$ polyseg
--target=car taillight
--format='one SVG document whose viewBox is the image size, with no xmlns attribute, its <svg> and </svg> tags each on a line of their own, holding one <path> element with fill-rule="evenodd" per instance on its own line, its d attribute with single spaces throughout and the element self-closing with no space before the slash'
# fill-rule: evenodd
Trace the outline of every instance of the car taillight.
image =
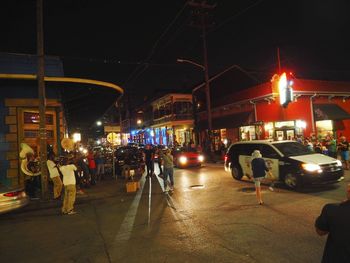
<svg viewBox="0 0 350 263">
<path fill-rule="evenodd" d="M 228 156 L 226 154 L 224 157 L 224 161 L 226 162 L 228 158 Z"/>
<path fill-rule="evenodd" d="M 10 197 L 15 197 L 21 194 L 23 192 L 21 191 L 13 191 L 15 192 L 10 192 L 3 194 L 3 196 Z"/>
</svg>

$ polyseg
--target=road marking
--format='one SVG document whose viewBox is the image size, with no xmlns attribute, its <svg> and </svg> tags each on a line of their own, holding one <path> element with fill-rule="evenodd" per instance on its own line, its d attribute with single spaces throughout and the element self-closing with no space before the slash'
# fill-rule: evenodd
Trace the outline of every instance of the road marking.
<svg viewBox="0 0 350 263">
<path fill-rule="evenodd" d="M 145 182 L 146 181 L 145 176 L 143 176 L 140 181 L 140 188 L 137 192 L 131 205 L 122 223 L 116 236 L 114 240 L 114 242 L 128 241 L 130 238 L 131 234 L 134 224 L 137 212 L 142 194 L 144 188 Z"/>
<path fill-rule="evenodd" d="M 152 177 L 149 177 L 149 198 L 148 213 L 148 226 L 150 226 L 151 216 L 151 195 L 152 185 L 151 180 L 152 182 Z"/>
</svg>

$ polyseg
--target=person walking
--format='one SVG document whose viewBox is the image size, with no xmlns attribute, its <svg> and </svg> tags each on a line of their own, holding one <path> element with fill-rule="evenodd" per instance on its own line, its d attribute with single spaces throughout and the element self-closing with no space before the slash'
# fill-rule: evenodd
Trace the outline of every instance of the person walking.
<svg viewBox="0 0 350 263">
<path fill-rule="evenodd" d="M 47 165 L 50 177 L 53 183 L 53 189 L 54 199 L 58 199 L 61 195 L 62 190 L 63 186 L 62 181 L 60 177 L 59 171 L 59 167 L 57 165 L 54 161 L 55 155 L 53 152 L 50 152 L 48 156 Z"/>
<path fill-rule="evenodd" d="M 321 236 L 328 235 L 322 258 L 322 263 L 331 263 L 335 262 L 340 263 L 350 263 L 350 244 L 349 240 L 350 226 L 350 183 L 347 186 L 347 199 L 341 203 L 337 204 L 326 204 L 323 208 L 320 216 L 316 219 L 315 224 L 315 229 L 317 234 Z"/>
<path fill-rule="evenodd" d="M 152 176 L 154 173 L 154 150 L 152 149 L 150 144 L 147 144 L 144 151 L 145 156 L 145 160 L 147 172 L 147 176 Z"/>
<path fill-rule="evenodd" d="M 96 185 L 96 164 L 93 152 L 91 151 L 90 151 L 87 157 L 88 161 L 89 171 L 91 178 L 91 185 Z"/>
<path fill-rule="evenodd" d="M 346 138 L 345 136 L 342 136 L 338 145 L 340 152 L 342 161 L 343 161 L 345 168 L 343 169 L 349 170 L 349 143 Z"/>
<path fill-rule="evenodd" d="M 254 150 L 251 157 L 251 166 L 253 174 L 253 180 L 255 184 L 256 196 L 259 204 L 262 205 L 263 203 L 260 184 L 263 179 L 264 179 L 267 171 L 269 171 L 269 170 L 264 159 L 263 159 L 261 154 L 259 150 Z"/>
<path fill-rule="evenodd" d="M 61 173 L 63 174 L 64 196 L 63 204 L 62 209 L 62 213 L 65 215 L 71 215 L 76 213 L 74 210 L 74 205 L 76 197 L 76 182 L 75 173 L 74 173 L 77 169 L 77 167 L 73 164 L 68 164 L 68 160 L 64 160 L 64 165 L 60 167 Z"/>
<path fill-rule="evenodd" d="M 95 160 L 96 166 L 97 167 L 96 174 L 97 180 L 100 181 L 104 178 L 104 176 L 105 170 L 104 172 L 105 161 L 103 155 L 101 153 L 97 153 Z"/>
<path fill-rule="evenodd" d="M 163 162 L 162 159 L 161 155 L 162 149 L 159 147 L 161 146 L 157 147 L 156 152 L 156 153 L 158 156 L 158 163 L 157 161 L 158 165 L 159 172 L 158 176 L 162 176 L 163 175 L 162 162 Z"/>
<path fill-rule="evenodd" d="M 168 181 L 168 177 L 169 175 L 170 185 L 170 191 L 173 191 L 174 189 L 174 170 L 173 157 L 170 149 L 167 149 L 164 155 L 163 151 L 160 151 L 161 157 L 163 161 L 163 176 L 164 190 L 165 194 L 167 191 Z"/>
</svg>

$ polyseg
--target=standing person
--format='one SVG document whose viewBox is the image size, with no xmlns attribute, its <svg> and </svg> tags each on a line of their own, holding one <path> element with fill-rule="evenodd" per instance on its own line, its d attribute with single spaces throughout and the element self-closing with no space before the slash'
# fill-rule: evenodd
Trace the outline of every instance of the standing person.
<svg viewBox="0 0 350 263">
<path fill-rule="evenodd" d="M 88 161 L 89 170 L 91 178 L 91 185 L 96 185 L 96 165 L 93 152 L 91 151 L 90 151 L 87 157 Z"/>
<path fill-rule="evenodd" d="M 164 192 L 167 192 L 167 183 L 168 177 L 169 175 L 170 183 L 170 190 L 173 191 L 174 189 L 174 176 L 173 178 L 174 170 L 173 157 L 171 154 L 171 150 L 169 149 L 167 149 L 165 153 L 165 154 L 161 151 L 160 151 L 163 161 L 164 168 L 163 171 L 163 178 L 164 188 Z"/>
<path fill-rule="evenodd" d="M 74 173 L 77 169 L 77 167 L 73 164 L 68 164 L 68 160 L 64 160 L 64 165 L 60 168 L 62 175 L 63 173 L 64 196 L 63 204 L 62 209 L 62 213 L 65 214 L 71 215 L 76 213 L 74 210 L 74 206 L 76 195 L 76 182 L 75 173 Z"/>
<path fill-rule="evenodd" d="M 347 198 L 344 202 L 337 204 L 326 204 L 323 208 L 320 216 L 316 219 L 315 224 L 316 231 L 318 235 L 322 236 L 328 234 L 327 241 L 324 250 L 322 261 L 322 263 L 334 262 L 341 263 L 350 263 L 350 244 L 349 240 L 350 226 L 350 183 L 347 186 Z"/>
<path fill-rule="evenodd" d="M 100 181 L 104 176 L 104 166 L 105 164 L 104 159 L 101 153 L 97 153 L 95 160 L 96 166 L 97 167 L 96 174 L 97 180 Z"/>
<path fill-rule="evenodd" d="M 326 148 L 327 146 L 328 154 L 329 156 L 334 158 L 337 159 L 337 145 L 336 141 L 332 135 L 328 135 L 326 138 L 325 143 Z"/>
<path fill-rule="evenodd" d="M 253 175 L 253 180 L 255 184 L 255 187 L 257 199 L 259 204 L 262 205 L 263 203 L 260 184 L 262 180 L 263 180 L 265 176 L 267 171 L 269 171 L 269 170 L 264 159 L 263 159 L 261 154 L 259 150 L 254 150 L 251 157 L 251 164 Z"/>
<path fill-rule="evenodd" d="M 338 145 L 340 152 L 342 161 L 343 161 L 345 168 L 343 169 L 349 170 L 349 142 L 347 141 L 345 136 L 342 136 Z"/>
<path fill-rule="evenodd" d="M 54 189 L 53 188 L 54 199 L 58 199 L 61 195 L 62 190 L 63 186 L 61 178 L 60 179 L 59 169 L 55 162 L 54 163 L 55 154 L 52 152 L 50 152 L 48 156 L 47 165 L 50 176 L 51 179 L 53 183 Z"/>
<path fill-rule="evenodd" d="M 152 149 L 150 144 L 147 144 L 144 151 L 145 156 L 145 160 L 147 172 L 147 176 L 152 176 L 154 173 L 154 150 Z"/>
<path fill-rule="evenodd" d="M 158 156 L 158 164 L 159 172 L 158 176 L 164 175 L 163 174 L 162 163 L 162 159 L 161 154 L 162 150 L 159 146 L 158 148 L 157 146 L 156 153 Z"/>
</svg>

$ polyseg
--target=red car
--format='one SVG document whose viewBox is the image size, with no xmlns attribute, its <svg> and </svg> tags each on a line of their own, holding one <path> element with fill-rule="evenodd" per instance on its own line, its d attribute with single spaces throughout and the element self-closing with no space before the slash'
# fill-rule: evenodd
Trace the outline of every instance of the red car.
<svg viewBox="0 0 350 263">
<path fill-rule="evenodd" d="M 200 166 L 204 162 L 204 158 L 203 154 L 199 152 L 195 149 L 177 148 L 175 148 L 172 153 L 174 158 L 174 164 L 176 167 L 181 168 L 193 166 Z"/>
</svg>

